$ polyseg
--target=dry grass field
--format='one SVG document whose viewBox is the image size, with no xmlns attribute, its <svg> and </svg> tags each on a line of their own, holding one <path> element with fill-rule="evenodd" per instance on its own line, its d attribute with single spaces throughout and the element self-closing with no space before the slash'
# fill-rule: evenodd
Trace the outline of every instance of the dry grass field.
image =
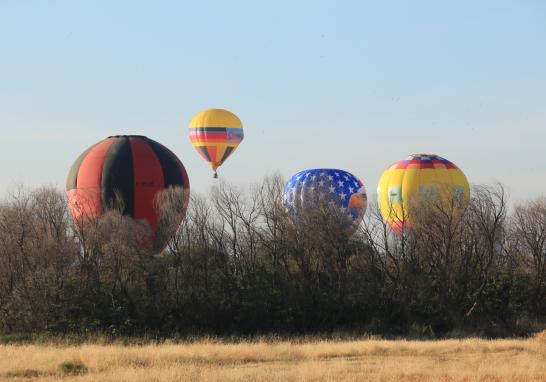
<svg viewBox="0 0 546 382">
<path fill-rule="evenodd" d="M 497 340 L 468 339 L 435 341 L 375 340 L 296 342 L 285 341 L 275 342 L 262 341 L 233 343 L 206 341 L 179 344 L 141 345 L 84 344 L 80 346 L 46 345 L 0 345 L 0 381 L 90 381 L 99 382 L 201 381 L 369 381 L 546 381 L 546 332 L 531 339 Z"/>
</svg>

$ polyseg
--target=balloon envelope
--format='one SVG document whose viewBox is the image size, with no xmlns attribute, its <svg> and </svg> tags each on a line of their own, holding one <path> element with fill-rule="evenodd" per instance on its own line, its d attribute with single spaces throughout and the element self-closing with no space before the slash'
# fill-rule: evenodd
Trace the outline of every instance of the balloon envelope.
<svg viewBox="0 0 546 382">
<path fill-rule="evenodd" d="M 346 216 L 350 222 L 353 230 L 360 224 L 364 215 L 367 204 L 367 196 L 365 188 L 362 182 L 352 174 L 346 171 L 337 169 L 309 169 L 297 173 L 288 180 L 285 185 L 283 198 L 285 207 L 291 215 L 296 216 L 303 212 L 319 207 L 334 207 Z"/>
<path fill-rule="evenodd" d="M 189 125 L 189 138 L 192 144 L 200 154 L 215 172 L 237 148 L 244 138 L 243 126 L 240 120 L 235 114 L 223 109 L 207 109 L 194 116 Z"/>
<path fill-rule="evenodd" d="M 144 220 L 151 228 L 151 237 L 148 241 L 152 244 L 154 250 L 160 251 L 166 246 L 165 238 L 158 237 L 157 233 L 162 229 L 162 216 L 158 209 L 157 199 L 163 191 L 170 189 L 180 190 L 181 202 L 177 204 L 178 224 L 183 220 L 189 197 L 189 181 L 185 168 L 177 156 L 164 146 L 144 136 L 128 135 L 118 135 L 109 137 L 92 146 L 79 156 L 72 166 L 67 178 L 66 187 L 69 208 L 77 227 L 81 228 L 83 221 L 89 218 L 98 218 L 108 209 L 119 206 L 121 201 L 122 213 L 138 220 Z"/>
<path fill-rule="evenodd" d="M 455 164 L 435 154 L 412 154 L 404 160 L 396 162 L 387 169 L 380 178 L 377 191 L 379 206 L 383 217 L 392 229 L 399 233 L 405 228 L 411 226 L 410 203 L 417 198 L 428 200 L 437 200 L 441 198 L 447 199 L 454 198 L 461 201 L 467 201 L 469 197 L 469 185 L 465 175 Z"/>
</svg>

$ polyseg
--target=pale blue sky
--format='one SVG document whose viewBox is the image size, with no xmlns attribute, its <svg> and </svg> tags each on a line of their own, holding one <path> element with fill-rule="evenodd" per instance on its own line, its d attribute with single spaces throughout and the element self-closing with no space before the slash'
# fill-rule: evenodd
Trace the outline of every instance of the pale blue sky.
<svg viewBox="0 0 546 382">
<path fill-rule="evenodd" d="M 516 201 L 546 193 L 546 1 L 357 1 L 216 1 L 46 1 L 0 0 L 0 196 L 18 182 L 31 186 L 46 184 L 62 187 L 71 164 L 86 147 L 112 134 L 144 134 L 170 147 L 187 167 L 193 191 L 205 192 L 214 182 L 209 168 L 187 140 L 187 125 L 194 114 L 208 107 L 224 107 L 238 114 L 245 125 L 245 141 L 220 170 L 220 177 L 238 184 L 249 184 L 278 169 L 286 178 L 303 168 L 334 167 L 348 170 L 363 180 L 372 195 L 381 173 L 388 165 L 414 152 L 433 152 L 452 161 L 464 170 L 471 183 L 504 182 Z"/>
</svg>

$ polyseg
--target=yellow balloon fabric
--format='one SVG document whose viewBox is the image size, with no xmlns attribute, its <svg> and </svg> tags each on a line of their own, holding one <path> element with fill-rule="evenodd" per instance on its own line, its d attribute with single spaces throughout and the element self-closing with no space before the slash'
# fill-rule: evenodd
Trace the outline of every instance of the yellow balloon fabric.
<svg viewBox="0 0 546 382">
<path fill-rule="evenodd" d="M 468 201 L 470 193 L 467 178 L 459 168 L 449 161 L 434 154 L 412 154 L 406 159 L 395 163 L 388 168 L 380 178 L 377 191 L 379 207 L 383 217 L 393 230 L 399 233 L 406 227 L 411 227 L 411 217 L 409 213 L 411 200 L 418 197 L 433 198 L 456 198 L 462 201 Z"/>
<path fill-rule="evenodd" d="M 189 137 L 192 144 L 200 154 L 204 158 L 214 171 L 225 162 L 226 159 L 233 153 L 244 138 L 243 126 L 239 118 L 231 112 L 223 109 L 207 109 L 194 116 L 189 125 Z"/>
</svg>

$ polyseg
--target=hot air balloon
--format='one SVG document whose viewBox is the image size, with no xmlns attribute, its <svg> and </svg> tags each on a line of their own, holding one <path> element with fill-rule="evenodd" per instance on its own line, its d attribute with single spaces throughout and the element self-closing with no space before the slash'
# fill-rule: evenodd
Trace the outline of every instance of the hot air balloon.
<svg viewBox="0 0 546 382">
<path fill-rule="evenodd" d="M 194 116 L 189 125 L 189 137 L 192 144 L 211 167 L 214 172 L 214 178 L 217 178 L 217 170 L 236 149 L 242 141 L 244 137 L 243 128 L 241 121 L 237 116 L 229 111 L 222 109 L 207 109 Z"/>
<path fill-rule="evenodd" d="M 291 215 L 297 216 L 301 213 L 317 207 L 333 207 L 346 216 L 353 231 L 361 222 L 365 212 L 367 203 L 367 196 L 365 188 L 362 182 L 352 174 L 343 170 L 335 169 L 309 169 L 297 173 L 288 180 L 285 185 L 283 199 L 285 207 Z"/>
<path fill-rule="evenodd" d="M 406 159 L 393 164 L 381 176 L 377 190 L 379 206 L 384 219 L 395 232 L 400 233 L 411 226 L 411 202 L 418 200 L 426 202 L 432 200 L 457 200 L 463 202 L 469 200 L 469 185 L 466 177 L 462 171 L 451 162 L 435 154 L 412 154 Z"/>
<path fill-rule="evenodd" d="M 157 200 L 164 190 L 182 191 L 178 194 L 182 199 L 175 207 L 179 217 L 177 225 L 182 221 L 189 199 L 189 180 L 185 168 L 177 156 L 164 146 L 155 141 L 143 136 L 133 135 L 118 135 L 109 137 L 92 146 L 80 155 L 71 168 L 66 181 L 66 189 L 69 208 L 77 227 L 81 229 L 82 222 L 89 218 L 97 218 L 120 201 L 123 209 L 122 213 L 137 220 L 145 221 L 150 227 L 151 237 L 143 240 L 156 251 L 161 251 L 166 245 L 165 238 L 160 236 L 164 222 L 157 206 Z"/>
</svg>

